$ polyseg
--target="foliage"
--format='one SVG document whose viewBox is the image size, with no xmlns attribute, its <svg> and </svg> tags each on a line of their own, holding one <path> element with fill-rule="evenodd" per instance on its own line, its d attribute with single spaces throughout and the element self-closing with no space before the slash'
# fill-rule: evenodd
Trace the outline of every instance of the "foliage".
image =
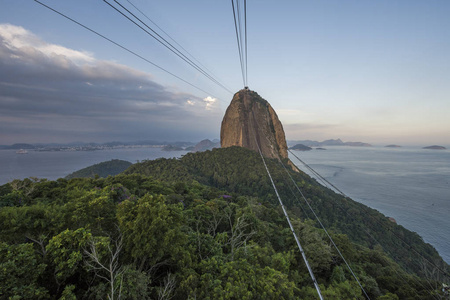
<svg viewBox="0 0 450 300">
<path fill-rule="evenodd" d="M 0 298 L 23 299 L 184 299 L 317 299 L 317 294 L 303 260 L 257 154 L 245 149 L 231 147 L 187 155 L 180 159 L 162 159 L 133 165 L 125 173 L 105 178 L 88 178 L 60 179 L 56 181 L 34 180 L 16 181 L 0 187 Z M 400 245 L 393 232 L 438 263 L 438 255 L 416 235 L 388 221 L 378 213 L 321 187 L 303 173 L 290 172 L 302 189 L 371 299 L 432 299 L 440 296 L 443 279 L 430 276 L 432 270 L 423 271 L 416 256 Z M 364 299 L 363 293 L 326 234 L 292 196 L 288 183 L 282 179 L 286 172 L 276 161 L 266 160 L 273 175 L 306 255 L 326 299 Z M 368 226 L 377 243 L 363 234 L 362 226 Z M 399 265 L 391 259 L 401 257 Z M 443 262 L 440 268 L 449 268 Z"/>
<path fill-rule="evenodd" d="M 78 270 L 83 260 L 83 249 L 92 235 L 88 231 L 83 228 L 78 229 L 73 231 L 68 229 L 50 239 L 46 247 L 46 251 L 49 259 L 54 267 L 55 278 L 58 284 L 64 283 L 69 277 L 74 275 Z"/>
<path fill-rule="evenodd" d="M 46 298 L 47 294 L 47 290 L 39 285 L 38 279 L 44 273 L 45 265 L 34 250 L 32 244 L 27 244 L 9 245 L 5 243 L 0 243 L 0 296 L 3 300 L 4 298 L 19 299 L 39 299 Z"/>
<path fill-rule="evenodd" d="M 303 172 L 295 172 L 287 167 L 290 174 L 302 191 L 309 203 L 322 221 L 326 228 L 334 228 L 337 232 L 345 234 L 353 241 L 373 249 L 380 241 L 387 253 L 409 271 L 419 274 L 423 271 L 422 260 L 410 249 L 410 245 L 427 260 L 432 262 L 436 265 L 445 265 L 448 273 L 450 270 L 431 245 L 424 243 L 419 235 L 391 222 L 382 214 L 348 198 L 345 198 L 322 186 Z M 157 160 L 135 164 L 124 172 L 128 174 L 137 173 L 148 175 L 158 179 L 171 182 L 196 180 L 202 183 L 242 195 L 258 197 L 261 203 L 269 202 L 273 205 L 278 205 L 278 201 L 258 153 L 241 147 L 231 147 L 198 153 L 189 153 L 178 160 Z M 278 160 L 265 158 L 266 162 L 283 201 L 299 218 L 314 218 L 304 200 L 299 196 L 292 193 L 296 188 L 286 173 L 286 169 L 281 166 Z M 289 162 L 284 160 L 284 166 L 289 166 Z M 173 170 L 183 170 L 180 173 Z"/>
<path fill-rule="evenodd" d="M 127 200 L 121 203 L 118 207 L 117 217 L 120 228 L 124 235 L 124 240 L 126 248 L 130 249 L 131 256 L 134 260 L 139 261 L 139 270 L 149 270 L 153 267 L 159 264 L 170 264 L 179 263 L 186 259 L 186 255 L 184 248 L 187 240 L 187 236 L 182 230 L 182 204 L 166 204 L 163 196 L 153 196 L 148 194 L 137 200 Z"/>
<path fill-rule="evenodd" d="M 79 178 L 88 178 L 86 177 L 94 178 L 97 176 L 103 178 L 116 175 L 124 171 L 132 165 L 130 162 L 122 160 L 114 159 L 110 161 L 103 162 L 81 169 L 66 176 L 66 179 Z"/>
</svg>

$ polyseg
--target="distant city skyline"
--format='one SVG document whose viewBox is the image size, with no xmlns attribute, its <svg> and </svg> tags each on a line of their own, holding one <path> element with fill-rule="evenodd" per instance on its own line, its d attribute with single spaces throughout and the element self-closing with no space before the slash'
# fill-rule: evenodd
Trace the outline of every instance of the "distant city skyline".
<svg viewBox="0 0 450 300">
<path fill-rule="evenodd" d="M 288 1 L 276 5 L 272 2 L 248 0 L 249 87 L 271 103 L 283 124 L 287 140 L 315 140 L 338 139 L 376 144 L 423 145 L 450 145 L 450 44 L 449 27 L 450 3 L 444 0 L 395 2 L 386 0 L 349 2 L 326 0 L 313 1 Z M 0 13 L 0 145 L 19 143 L 48 143 L 129 141 L 144 140 L 193 141 L 218 138 L 223 115 L 233 95 L 212 83 L 117 13 L 102 1 L 65 1 L 49 0 L 44 3 L 121 44 L 205 91 L 200 91 L 32 1 L 4 0 Z M 161 1 L 155 3 L 134 0 L 120 2 L 131 9 L 133 3 L 184 47 L 233 92 L 243 89 L 231 5 L 226 1 Z"/>
</svg>

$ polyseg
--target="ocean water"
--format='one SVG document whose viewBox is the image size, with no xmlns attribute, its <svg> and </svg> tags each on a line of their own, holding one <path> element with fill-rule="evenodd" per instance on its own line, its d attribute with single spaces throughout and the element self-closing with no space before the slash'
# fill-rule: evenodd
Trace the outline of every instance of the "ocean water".
<svg viewBox="0 0 450 300">
<path fill-rule="evenodd" d="M 326 147 L 326 151 L 314 150 L 303 152 L 298 151 L 294 152 L 297 156 L 343 192 L 354 200 L 376 209 L 388 217 L 393 217 L 399 224 L 412 231 L 416 232 L 428 243 L 434 246 L 446 262 L 450 264 L 450 150 L 427 150 L 419 148 L 396 148 L 374 147 L 367 148 L 335 146 L 333 147 Z M 308 173 L 303 165 L 294 157 L 290 155 L 291 160 L 302 170 Z"/>
<path fill-rule="evenodd" d="M 145 147 L 140 148 L 123 148 L 107 150 L 83 151 L 67 151 L 41 152 L 29 150 L 27 154 L 16 154 L 15 150 L 0 150 L 0 186 L 15 179 L 22 179 L 30 177 L 45 178 L 53 180 L 63 177 L 83 168 L 102 162 L 117 159 L 128 161 L 134 163 L 147 159 L 166 158 L 179 157 L 187 153 L 187 151 L 175 151 L 171 152 L 163 151 L 159 148 Z"/>
</svg>

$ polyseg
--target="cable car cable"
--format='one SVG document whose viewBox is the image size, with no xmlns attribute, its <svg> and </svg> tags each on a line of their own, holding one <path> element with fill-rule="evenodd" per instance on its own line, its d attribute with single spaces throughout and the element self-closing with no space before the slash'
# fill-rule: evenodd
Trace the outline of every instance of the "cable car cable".
<svg viewBox="0 0 450 300">
<path fill-rule="evenodd" d="M 142 30 L 152 37 L 165 47 L 191 66 L 206 77 L 229 92 L 232 93 L 232 92 L 226 89 L 222 84 L 218 82 L 203 70 L 194 63 L 182 53 L 168 42 L 164 38 L 160 37 L 168 44 L 166 44 L 159 39 L 140 25 L 135 21 L 133 20 L 123 12 L 113 5 L 106 0 L 102 0 L 119 13 L 137 26 Z M 114 1 L 144 25 L 157 35 L 161 36 L 157 33 L 127 9 L 125 7 L 115 0 Z"/>
<path fill-rule="evenodd" d="M 179 43 L 170 35 L 164 30 L 154 21 L 146 14 L 134 4 L 129 0 L 125 0 L 138 11 L 148 20 L 153 24 L 171 40 L 177 45 L 194 60 L 207 71 L 211 74 L 211 76 L 215 78 L 216 80 L 220 82 L 220 81 L 216 75 L 205 66 L 194 56 Z M 225 84 L 224 86 L 228 89 L 229 89 Z"/>
<path fill-rule="evenodd" d="M 444 275 L 450 279 L 450 275 L 445 271 L 441 268 L 435 264 L 419 252 L 414 248 L 407 242 L 402 238 L 395 233 L 391 228 L 383 226 L 385 225 L 369 214 L 369 212 L 363 208 L 361 210 L 364 215 L 372 217 L 372 220 L 379 224 L 382 228 L 386 229 L 392 233 L 395 237 L 406 245 L 406 248 L 404 245 L 403 248 L 411 250 L 419 256 L 425 261 L 438 270 Z M 343 196 L 347 198 L 348 198 L 343 192 L 338 189 L 333 185 L 332 185 Z M 290 151 L 288 151 L 292 154 L 301 162 L 306 165 L 308 165 L 306 163 L 301 160 L 294 154 Z M 313 171 L 325 180 L 322 176 L 315 171 Z M 307 169 L 312 169 L 309 165 Z M 344 209 L 343 211 L 347 213 Z M 399 244 L 402 245 L 402 243 Z"/>
<path fill-rule="evenodd" d="M 307 200 L 303 193 L 298 186 L 293 178 L 280 158 L 279 157 L 279 161 L 295 186 L 302 197 L 311 211 L 318 222 L 328 237 L 342 259 L 351 273 L 354 278 L 363 292 L 367 299 L 371 300 L 370 299 L 362 285 L 355 274 L 345 258 L 344 257 L 332 238 L 323 224 Z"/>
<path fill-rule="evenodd" d="M 33 0 L 37 3 L 56 13 L 65 18 L 78 25 L 95 34 L 104 39 L 117 46 L 150 64 L 172 76 L 195 88 L 196 89 L 203 92 L 208 95 L 211 95 L 216 98 L 215 96 L 199 87 L 187 81 L 171 72 L 140 55 L 105 36 L 94 30 L 86 26 L 75 20 L 45 4 L 37 0 Z"/>
<path fill-rule="evenodd" d="M 306 254 L 305 254 L 297 235 L 288 215 L 285 207 L 281 199 L 275 184 L 273 180 L 264 158 L 262 154 L 256 134 L 255 128 L 255 124 L 254 124 L 253 128 L 253 132 L 256 144 L 257 147 L 265 168 L 269 177 L 284 214 L 298 247 L 304 261 L 307 267 L 310 276 L 313 282 L 318 294 L 319 298 L 322 300 L 324 299 L 321 293 L 321 291 L 317 281 L 307 259 Z M 255 115 L 252 109 L 253 119 L 253 124 L 256 123 Z"/>
<path fill-rule="evenodd" d="M 244 73 L 242 53 L 240 44 L 240 40 L 239 35 L 238 26 L 236 18 L 236 14 L 235 9 L 234 0 L 231 0 L 231 1 L 233 12 L 234 21 L 236 34 L 238 50 L 239 54 L 240 62 L 241 66 L 241 70 L 243 79 L 243 83 L 245 87 L 245 78 Z"/>
</svg>

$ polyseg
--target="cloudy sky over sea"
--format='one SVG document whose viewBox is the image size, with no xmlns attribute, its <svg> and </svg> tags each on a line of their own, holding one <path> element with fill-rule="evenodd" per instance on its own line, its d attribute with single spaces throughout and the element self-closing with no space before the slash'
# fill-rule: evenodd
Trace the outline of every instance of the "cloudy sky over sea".
<svg viewBox="0 0 450 300">
<path fill-rule="evenodd" d="M 336 1 L 249 1 L 247 5 L 248 25 L 248 70 L 249 86 L 272 104 L 284 125 L 288 139 L 315 139 L 340 138 L 346 141 L 360 141 L 372 143 L 421 144 L 450 144 L 450 84 L 450 18 L 450 2 L 445 0 L 429 1 Z M 64 1 L 50 0 L 42 2 L 116 42 L 146 59 L 145 61 L 31 0 L 23 1 L 3 0 L 0 12 L 0 144 L 47 142 L 134 140 L 196 140 L 219 137 L 221 119 L 233 95 L 206 78 L 115 11 L 105 1 L 71 0 Z M 233 93 L 243 87 L 230 1 L 159 1 L 125 0 L 119 3 L 139 14 L 132 5 L 136 6 L 191 54 Z M 148 62 L 149 60 L 179 77 L 173 77 Z M 140 15 L 149 25 L 158 30 L 154 24 Z"/>
</svg>

